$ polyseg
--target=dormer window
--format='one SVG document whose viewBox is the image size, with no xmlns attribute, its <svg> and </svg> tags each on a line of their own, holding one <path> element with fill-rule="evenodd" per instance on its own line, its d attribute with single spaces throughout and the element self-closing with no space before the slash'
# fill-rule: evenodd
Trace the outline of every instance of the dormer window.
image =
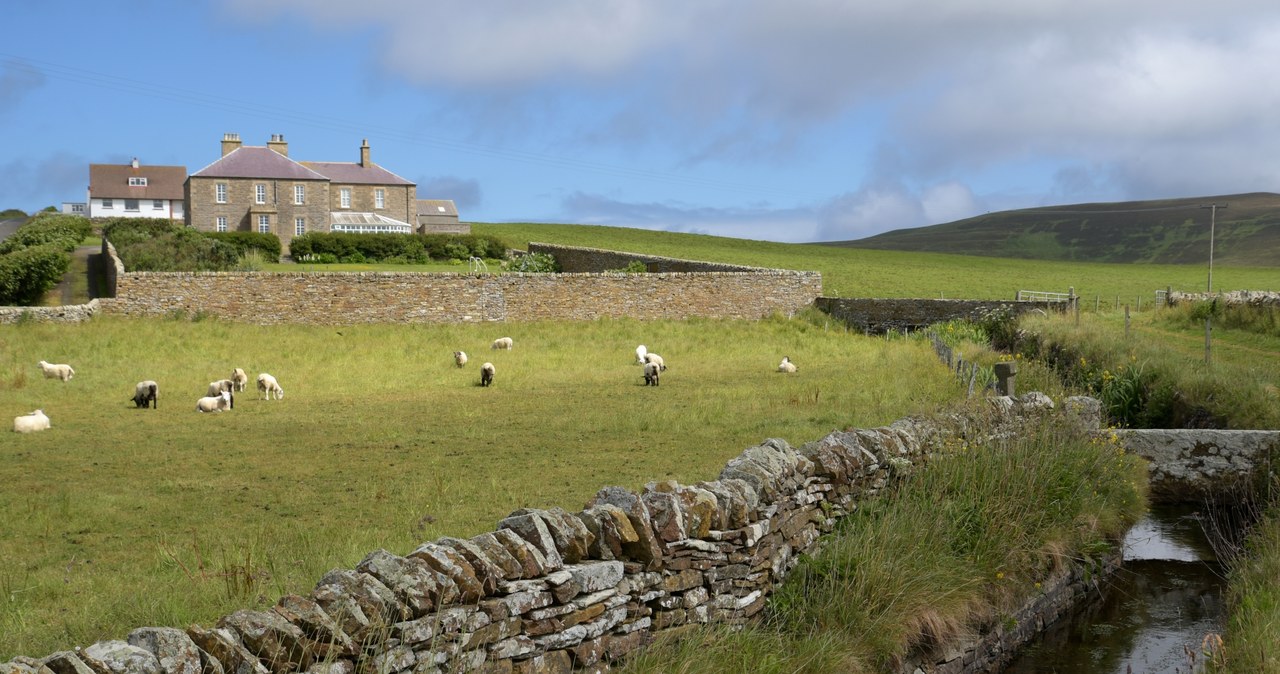
<svg viewBox="0 0 1280 674">
<path fill-rule="evenodd" d="M 133 187 L 138 186 L 145 187 L 148 183 L 148 179 L 145 177 L 129 177 L 128 182 L 129 186 Z"/>
</svg>

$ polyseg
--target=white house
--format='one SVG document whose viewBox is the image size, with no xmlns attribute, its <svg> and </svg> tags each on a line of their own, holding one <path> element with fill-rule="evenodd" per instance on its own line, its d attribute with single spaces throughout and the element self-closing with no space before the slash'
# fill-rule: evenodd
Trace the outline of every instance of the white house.
<svg viewBox="0 0 1280 674">
<path fill-rule="evenodd" d="M 88 216 L 92 218 L 109 217 L 134 217 L 164 219 L 182 222 L 185 218 L 184 201 L 184 185 L 187 175 L 185 166 L 141 166 L 135 157 L 129 165 L 99 164 L 90 164 L 90 183 L 88 191 Z"/>
</svg>

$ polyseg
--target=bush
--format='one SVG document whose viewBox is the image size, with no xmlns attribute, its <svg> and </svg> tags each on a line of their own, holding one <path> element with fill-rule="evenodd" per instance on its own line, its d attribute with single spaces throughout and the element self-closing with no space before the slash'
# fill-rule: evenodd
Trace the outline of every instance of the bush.
<svg viewBox="0 0 1280 674">
<path fill-rule="evenodd" d="M 292 240 L 290 248 L 294 258 L 303 261 L 312 261 L 321 254 L 331 254 L 337 259 L 346 262 L 356 261 L 424 263 L 431 259 L 444 260 L 466 260 L 471 257 L 490 258 L 502 256 L 507 248 L 506 241 L 487 235 L 447 235 L 441 234 L 415 235 L 332 233 L 312 232 Z"/>
<path fill-rule="evenodd" d="M 428 234 L 419 236 L 427 253 L 432 259 L 445 260 L 451 259 L 466 260 L 471 257 L 488 258 L 502 258 L 509 247 L 505 241 L 497 237 L 489 235 L 466 235 Z"/>
<path fill-rule="evenodd" d="M 0 219 L 7 219 L 26 218 L 28 214 L 19 209 L 14 208 L 11 208 L 0 211 Z"/>
<path fill-rule="evenodd" d="M 69 268 L 71 261 L 70 255 L 54 243 L 24 248 L 0 257 L 0 305 L 30 306 L 36 303 L 44 293 L 56 285 Z"/>
<path fill-rule="evenodd" d="M 559 271 L 559 266 L 554 257 L 545 253 L 529 253 L 519 257 L 507 266 L 508 271 L 524 273 L 551 273 Z"/>
<path fill-rule="evenodd" d="M 109 240 L 116 248 L 118 252 L 134 244 L 179 231 L 182 227 L 170 221 L 144 218 L 113 218 L 106 221 L 102 227 L 103 237 Z"/>
<path fill-rule="evenodd" d="M 210 238 L 193 229 L 180 229 L 122 247 L 117 244 L 117 252 L 128 271 L 222 271 L 235 269 L 240 257 L 236 248 L 231 244 Z"/>
<path fill-rule="evenodd" d="M 82 241 L 92 233 L 92 227 L 88 219 L 80 216 L 54 214 L 37 216 L 16 230 L 15 233 L 0 243 L 0 254 L 5 254 L 30 247 L 49 245 L 54 245 L 67 252 L 74 250 Z"/>
<path fill-rule="evenodd" d="M 245 231 L 236 231 L 232 232 L 203 232 L 204 236 L 227 243 L 235 247 L 238 255 L 242 256 L 252 250 L 258 251 L 264 261 L 278 262 L 282 251 L 282 247 L 279 239 L 275 234 Z"/>
</svg>

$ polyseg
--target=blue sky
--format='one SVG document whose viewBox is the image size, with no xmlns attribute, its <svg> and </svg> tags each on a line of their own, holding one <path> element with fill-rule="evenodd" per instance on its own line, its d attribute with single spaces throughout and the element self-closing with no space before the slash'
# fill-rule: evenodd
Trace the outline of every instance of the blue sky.
<svg viewBox="0 0 1280 674">
<path fill-rule="evenodd" d="M 177 164 L 195 171 L 218 158 L 221 134 L 232 131 L 253 146 L 283 133 L 295 160 L 356 161 L 361 140 L 368 138 L 374 162 L 419 184 L 419 197 L 454 199 L 464 220 L 607 224 L 790 242 L 854 239 L 893 229 L 941 223 L 989 211 L 1042 205 L 1280 191 L 1280 9 L 1276 2 L 1151 0 L 903 0 L 898 2 L 718 0 L 362 0 L 46 0 L 7 5 L 0 70 L 0 206 L 30 210 L 84 198 L 89 163 Z"/>
</svg>

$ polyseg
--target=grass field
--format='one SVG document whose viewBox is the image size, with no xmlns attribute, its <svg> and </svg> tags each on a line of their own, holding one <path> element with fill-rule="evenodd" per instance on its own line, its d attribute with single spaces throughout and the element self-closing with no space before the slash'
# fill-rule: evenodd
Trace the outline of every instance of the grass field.
<svg viewBox="0 0 1280 674">
<path fill-rule="evenodd" d="M 210 321 L 131 320 L 100 316 L 83 325 L 27 323 L 0 330 L 0 398 L 5 420 L 42 407 L 52 420 L 52 430 L 27 436 L 4 432 L 0 457 L 0 509 L 8 520 L 0 535 L 0 659 L 20 654 L 35 656 L 124 634 L 138 626 L 208 624 L 233 610 L 268 604 L 286 592 L 308 593 L 327 569 L 352 566 L 378 546 L 403 555 L 424 540 L 481 533 L 515 508 L 559 505 L 574 511 L 605 484 L 639 488 L 646 480 L 713 480 L 727 459 L 770 436 L 800 444 L 847 426 L 870 427 L 943 404 L 960 390 L 924 343 L 853 336 L 815 316 L 810 320 L 551 323 L 435 326 L 259 327 Z M 200 415 L 193 407 L 209 381 L 226 377 L 235 366 L 276 375 L 286 392 L 285 400 L 266 402 L 242 394 L 231 413 Z M 669 368 L 658 388 L 645 387 L 633 351 L 640 342 L 666 357 Z M 159 410 L 133 409 L 132 384 L 146 378 L 160 382 Z M 72 363 L 77 375 L 67 383 L 41 378 L 37 360 Z M 487 359 L 498 368 L 495 387 L 478 388 L 478 365 Z M 801 365 L 797 376 L 773 372 L 784 354 Z M 510 352 L 489 351 L 491 339 L 508 334 L 516 343 Z M 460 371 L 451 362 L 453 349 L 469 351 L 472 363 Z"/>
</svg>

